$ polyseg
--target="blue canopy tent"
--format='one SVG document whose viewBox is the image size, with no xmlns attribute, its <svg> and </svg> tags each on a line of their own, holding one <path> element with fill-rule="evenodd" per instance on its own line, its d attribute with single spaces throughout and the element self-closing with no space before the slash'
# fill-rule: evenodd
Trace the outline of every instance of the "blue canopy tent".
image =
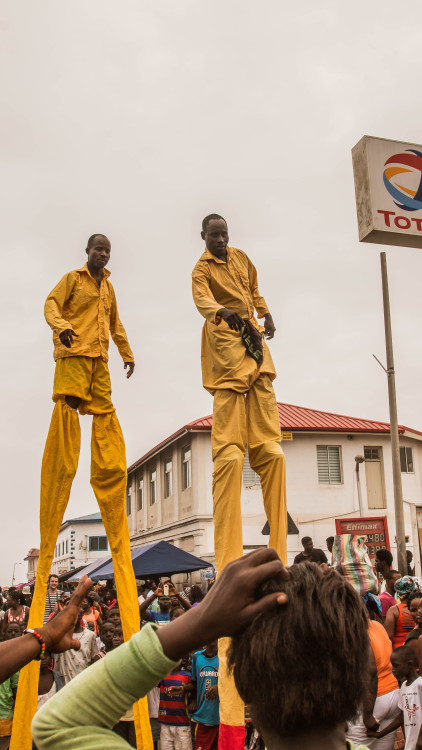
<svg viewBox="0 0 422 750">
<path fill-rule="evenodd" d="M 165 541 L 159 541 L 130 550 L 135 577 L 142 579 L 153 575 L 162 576 L 169 576 L 173 574 L 182 573 L 213 567 L 211 563 L 205 561 Z M 111 556 L 92 564 L 77 573 L 77 581 L 86 573 L 94 581 L 101 580 L 114 579 L 114 574 L 112 560 Z"/>
</svg>

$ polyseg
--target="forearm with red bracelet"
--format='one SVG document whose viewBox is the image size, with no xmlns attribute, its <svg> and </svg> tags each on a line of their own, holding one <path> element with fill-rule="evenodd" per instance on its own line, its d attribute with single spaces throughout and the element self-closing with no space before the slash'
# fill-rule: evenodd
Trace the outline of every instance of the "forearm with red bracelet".
<svg viewBox="0 0 422 750">
<path fill-rule="evenodd" d="M 28 628 L 23 631 L 23 635 L 29 634 L 36 638 L 38 641 L 40 645 L 40 652 L 38 656 L 33 658 L 36 660 L 40 660 L 44 656 L 46 648 L 46 645 L 44 640 L 40 633 L 35 630 L 31 628 Z"/>
</svg>

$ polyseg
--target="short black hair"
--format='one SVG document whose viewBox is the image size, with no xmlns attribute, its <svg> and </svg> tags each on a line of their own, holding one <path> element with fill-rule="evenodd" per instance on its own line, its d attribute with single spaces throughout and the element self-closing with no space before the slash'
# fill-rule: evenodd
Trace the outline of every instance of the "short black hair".
<svg viewBox="0 0 422 750">
<path fill-rule="evenodd" d="M 362 599 L 349 583 L 333 569 L 325 571 L 311 563 L 306 562 L 289 567 L 290 578 L 286 581 L 281 575 L 261 585 L 256 592 L 257 597 L 277 592 L 285 592 L 289 600 L 286 606 L 267 609 L 256 616 L 252 622 L 232 637 L 229 655 L 229 667 L 233 671 L 236 687 L 245 703 L 250 704 L 258 726 L 283 736 L 313 729 L 330 729 L 351 719 L 357 714 L 366 680 L 369 644 L 367 615 Z M 345 679 L 346 674 L 353 675 L 353 679 Z"/>
<path fill-rule="evenodd" d="M 393 560 L 393 556 L 391 552 L 389 550 L 385 549 L 379 549 L 381 550 L 377 550 L 376 555 L 377 560 L 381 562 L 386 562 L 390 567 L 392 564 Z"/>
<path fill-rule="evenodd" d="M 102 233 L 96 233 L 92 235 L 91 235 L 88 240 L 87 243 L 87 249 L 90 247 L 96 237 L 99 236 L 105 237 L 107 236 Z"/>
<path fill-rule="evenodd" d="M 205 232 L 210 221 L 213 220 L 223 220 L 227 224 L 226 220 L 221 215 L 214 213 L 208 215 L 203 219 L 202 224 L 202 231 Z"/>
<path fill-rule="evenodd" d="M 334 536 L 329 536 L 328 538 L 327 536 L 326 543 L 329 544 L 327 543 L 334 544 Z"/>
<path fill-rule="evenodd" d="M 397 648 L 392 652 L 391 656 L 399 656 L 401 661 L 411 661 L 418 668 L 418 658 L 416 653 L 413 648 L 408 645 L 404 645 Z"/>
<path fill-rule="evenodd" d="M 392 580 L 395 575 L 400 575 L 399 571 L 393 569 L 389 569 L 391 570 L 387 571 L 384 577 L 385 580 Z"/>
<path fill-rule="evenodd" d="M 53 577 L 58 579 L 59 581 L 59 577 L 58 574 L 54 573 L 50 573 L 48 577 L 48 581 L 49 583 L 52 577 L 53 579 Z"/>
<path fill-rule="evenodd" d="M 310 536 L 306 536 L 301 539 L 301 544 L 304 545 L 304 543 L 310 541 L 312 542 L 312 538 Z"/>
</svg>

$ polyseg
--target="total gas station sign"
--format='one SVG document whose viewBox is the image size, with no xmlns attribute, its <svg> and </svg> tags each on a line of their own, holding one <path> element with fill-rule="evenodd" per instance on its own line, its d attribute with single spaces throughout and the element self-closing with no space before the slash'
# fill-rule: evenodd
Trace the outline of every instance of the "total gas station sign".
<svg viewBox="0 0 422 750">
<path fill-rule="evenodd" d="M 359 235 L 359 241 L 383 244 L 422 248 L 422 146 L 420 145 L 364 136 L 352 150 Z"/>
</svg>

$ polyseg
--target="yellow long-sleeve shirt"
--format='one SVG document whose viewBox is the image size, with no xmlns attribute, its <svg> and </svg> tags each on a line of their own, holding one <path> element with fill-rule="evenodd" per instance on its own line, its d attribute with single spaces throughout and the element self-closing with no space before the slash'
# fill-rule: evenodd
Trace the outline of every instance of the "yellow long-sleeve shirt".
<svg viewBox="0 0 422 750">
<path fill-rule="evenodd" d="M 273 379 L 277 376 L 267 345 L 263 341 L 264 357 L 262 365 L 259 369 L 254 360 L 247 355 L 239 332 L 231 330 L 227 324 L 217 315 L 218 310 L 225 307 L 235 311 L 244 319 L 250 320 L 258 327 L 254 315 L 255 309 L 258 317 L 262 317 L 269 312 L 266 302 L 259 292 L 256 269 L 246 254 L 240 249 L 227 246 L 227 261 L 219 260 L 207 248 L 193 269 L 192 278 L 193 299 L 198 310 L 206 319 L 202 334 L 201 354 L 203 385 L 212 395 L 217 389 L 228 389 L 243 393 L 247 391 L 260 374 L 267 374 Z"/>
<path fill-rule="evenodd" d="M 77 356 L 100 357 L 104 362 L 108 361 L 109 332 L 125 362 L 133 362 L 134 358 L 128 341 L 126 332 L 119 318 L 115 294 L 112 284 L 108 279 L 110 272 L 104 268 L 102 281 L 99 286 L 90 273 L 86 263 L 82 268 L 66 274 L 47 297 L 44 310 L 47 322 L 53 331 L 54 355 L 55 360 L 66 357 Z M 59 339 L 59 334 L 67 329 L 74 330 L 77 334 L 70 349 L 66 348 Z"/>
</svg>

